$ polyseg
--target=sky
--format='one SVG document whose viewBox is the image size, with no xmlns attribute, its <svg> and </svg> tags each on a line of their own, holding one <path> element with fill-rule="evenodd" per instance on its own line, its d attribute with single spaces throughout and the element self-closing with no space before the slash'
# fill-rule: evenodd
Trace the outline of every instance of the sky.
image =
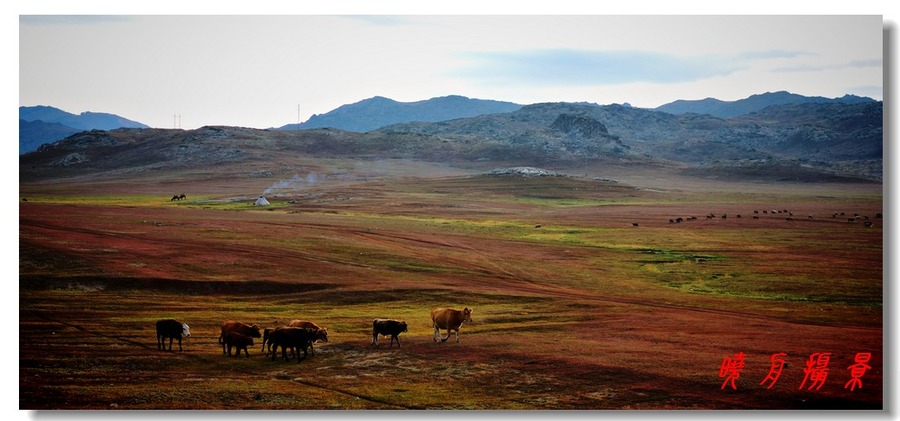
<svg viewBox="0 0 900 421">
<path fill-rule="evenodd" d="M 809 96 L 839 97 L 848 93 L 883 100 L 883 18 L 880 14 L 847 15 L 704 15 L 502 14 L 368 13 L 279 14 L 263 13 L 212 14 L 136 13 L 20 13 L 19 18 L 19 106 L 50 105 L 71 113 L 108 112 L 155 127 L 192 129 L 209 124 L 265 128 L 294 123 L 377 95 L 408 103 L 450 94 L 528 104 L 543 102 L 627 103 L 649 109 L 680 99 L 716 98 L 731 101 L 766 92 L 782 90 Z"/>
</svg>

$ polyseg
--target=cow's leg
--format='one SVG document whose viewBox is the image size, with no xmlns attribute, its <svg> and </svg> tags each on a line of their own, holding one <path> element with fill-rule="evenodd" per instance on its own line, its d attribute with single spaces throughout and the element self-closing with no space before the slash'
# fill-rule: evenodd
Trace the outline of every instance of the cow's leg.
<svg viewBox="0 0 900 421">
<path fill-rule="evenodd" d="M 460 343 L 459 333 L 459 329 L 457 329 L 456 332 L 456 339 L 457 343 Z M 449 331 L 448 333 L 448 338 L 449 336 Z"/>
<path fill-rule="evenodd" d="M 306 359 L 308 355 L 307 352 L 307 348 L 306 346 L 302 346 L 304 354 L 302 359 L 304 360 Z M 302 360 L 301 359 L 299 355 L 299 350 L 296 351 L 297 355 L 297 359 L 298 363 Z"/>
<path fill-rule="evenodd" d="M 377 339 L 377 332 L 373 332 L 373 338 L 371 343 L 370 346 L 374 346 L 373 345 L 377 347 L 378 346 Z"/>
<path fill-rule="evenodd" d="M 248 349 L 249 348 L 245 347 L 243 348 L 247 359 L 248 357 L 249 359 L 249 354 Z M 240 350 L 238 350 L 238 357 L 240 353 Z"/>
<path fill-rule="evenodd" d="M 168 338 L 170 339 L 169 350 L 170 352 L 172 349 L 172 345 L 173 339 L 172 337 Z"/>
<path fill-rule="evenodd" d="M 179 352 L 183 352 L 182 343 L 182 339 L 181 337 L 177 338 L 179 339 Z"/>
<path fill-rule="evenodd" d="M 434 335 L 433 340 L 434 338 L 434 342 L 438 342 L 438 338 L 441 336 L 439 327 L 435 324 L 433 325 L 434 331 Z"/>
</svg>

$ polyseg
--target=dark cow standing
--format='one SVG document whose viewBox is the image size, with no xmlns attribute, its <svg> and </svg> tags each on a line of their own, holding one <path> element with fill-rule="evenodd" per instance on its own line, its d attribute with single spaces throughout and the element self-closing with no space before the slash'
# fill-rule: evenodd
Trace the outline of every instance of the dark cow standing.
<svg viewBox="0 0 900 421">
<path fill-rule="evenodd" d="M 254 343 L 252 338 L 237 332 L 226 332 L 223 338 L 223 346 L 227 346 L 227 355 L 231 356 L 232 347 L 236 348 L 236 352 L 235 356 L 239 357 L 242 349 L 243 349 L 248 359 L 249 357 L 248 347 L 253 345 Z"/>
<path fill-rule="evenodd" d="M 311 344 L 319 341 L 324 342 L 328 342 L 327 329 L 321 327 L 315 323 L 310 321 L 300 320 L 294 320 L 289 323 L 288 327 L 299 327 L 304 328 L 311 329 L 316 331 L 316 338 L 310 345 L 309 350 L 312 355 L 315 356 L 314 348 Z"/>
<path fill-rule="evenodd" d="M 303 360 L 308 356 L 307 351 L 316 337 L 316 330 L 297 327 L 279 327 L 272 331 L 269 335 L 268 339 L 272 348 L 272 359 L 275 360 L 279 347 L 282 347 L 282 359 L 288 360 L 286 349 L 292 348 L 298 351 L 296 352 L 298 364 L 301 360 L 299 354 L 301 348 L 304 352 Z"/>
<path fill-rule="evenodd" d="M 398 342 L 398 347 L 403 347 L 400 343 L 399 336 L 400 333 L 408 331 L 408 327 L 405 321 L 390 319 L 373 319 L 373 337 L 371 345 L 378 346 L 378 335 L 389 336 L 391 337 L 390 347 L 392 347 L 394 340 Z"/>
<path fill-rule="evenodd" d="M 169 351 L 171 351 L 173 339 L 177 339 L 179 343 L 179 352 L 183 351 L 182 346 L 182 338 L 190 336 L 189 326 L 185 323 L 183 323 L 174 319 L 163 319 L 156 322 L 157 339 L 158 345 L 158 350 L 165 350 L 165 339 L 169 337 Z"/>
<path fill-rule="evenodd" d="M 259 329 L 256 325 L 248 325 L 248 324 L 236 321 L 224 321 L 221 326 L 221 333 L 218 339 L 219 343 L 223 345 L 223 354 L 226 353 L 226 345 L 222 338 L 229 332 L 236 332 L 252 338 L 259 338 L 262 336 Z"/>
<path fill-rule="evenodd" d="M 466 307 L 463 311 L 444 308 L 435 308 L 431 313 L 434 330 L 434 341 L 437 342 L 439 337 L 441 342 L 446 342 L 449 338 L 452 330 L 456 332 L 456 338 L 458 343 L 460 342 L 459 335 L 459 329 L 464 322 L 472 322 L 471 315 L 472 310 Z M 443 337 L 440 331 L 442 329 L 447 330 L 447 338 Z"/>
</svg>

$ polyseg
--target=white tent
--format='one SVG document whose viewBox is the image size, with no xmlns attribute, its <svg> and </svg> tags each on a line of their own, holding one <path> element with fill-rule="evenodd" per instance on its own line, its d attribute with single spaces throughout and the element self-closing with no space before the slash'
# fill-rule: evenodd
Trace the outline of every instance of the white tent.
<svg viewBox="0 0 900 421">
<path fill-rule="evenodd" d="M 259 196 L 259 197 L 254 204 L 254 205 L 259 206 L 267 206 L 270 204 L 264 196 Z"/>
</svg>

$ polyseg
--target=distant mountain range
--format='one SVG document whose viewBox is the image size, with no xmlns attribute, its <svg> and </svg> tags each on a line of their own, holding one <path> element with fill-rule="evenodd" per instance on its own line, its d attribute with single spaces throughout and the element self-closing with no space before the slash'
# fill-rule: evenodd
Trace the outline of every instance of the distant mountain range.
<svg viewBox="0 0 900 421">
<path fill-rule="evenodd" d="M 835 180 L 883 180 L 883 102 L 866 101 L 857 103 L 821 102 L 775 105 L 730 119 L 695 113 L 676 114 L 626 106 L 576 103 L 547 103 L 524 106 L 515 111 L 433 122 L 399 123 L 363 133 L 328 128 L 300 130 L 266 130 L 231 127 L 205 127 L 195 130 L 133 129 L 81 132 L 20 158 L 20 178 L 132 173 L 149 170 L 200 171 L 204 168 L 233 168 L 236 174 L 248 167 L 266 168 L 301 157 L 373 160 L 384 159 L 407 159 L 460 164 L 469 167 L 533 166 L 567 170 L 581 166 L 626 165 L 635 167 L 665 165 L 695 176 L 752 180 L 824 181 Z"/>
<path fill-rule="evenodd" d="M 726 118 L 734 117 L 761 110 L 769 106 L 780 105 L 812 103 L 854 103 L 875 102 L 875 100 L 867 97 L 861 97 L 849 94 L 839 98 L 809 97 L 782 91 L 753 95 L 747 98 L 735 101 L 724 101 L 713 98 L 708 98 L 700 100 L 680 100 L 657 107 L 653 110 L 676 114 L 684 114 L 688 113 L 707 114 L 717 117 Z"/>
<path fill-rule="evenodd" d="M 475 117 L 483 115 L 509 113 L 519 110 L 524 106 L 510 102 L 476 99 L 455 95 L 451 95 L 414 102 L 401 102 L 380 96 L 341 106 L 324 114 L 314 115 L 302 124 L 288 124 L 277 128 L 283 130 L 330 128 L 364 133 L 397 124 L 416 122 L 428 123 Z M 110 130 L 120 128 L 148 128 L 144 124 L 121 117 L 114 114 L 87 112 L 76 115 L 48 106 L 19 107 L 19 154 L 33 151 L 45 143 L 52 143 L 84 130 Z M 839 103 L 843 104 L 872 103 L 877 101 L 870 98 L 847 95 L 839 98 L 809 97 L 781 91 L 761 94 L 735 101 L 723 101 L 712 98 L 693 101 L 681 100 L 660 106 L 652 110 L 676 115 L 687 114 L 705 114 L 716 117 L 729 118 L 745 115 L 771 106 L 780 105 L 816 103 Z M 576 105 L 597 105 L 584 102 Z"/>
<path fill-rule="evenodd" d="M 300 124 L 289 124 L 279 128 L 283 130 L 330 128 L 359 132 L 366 132 L 393 124 L 416 121 L 421 122 L 435 122 L 495 113 L 505 113 L 520 109 L 522 105 L 509 102 L 475 99 L 454 95 L 413 102 L 400 102 L 387 98 L 378 96 L 351 104 L 344 105 L 324 114 L 311 116 L 309 120 Z"/>
<path fill-rule="evenodd" d="M 42 143 L 51 143 L 76 133 L 87 130 L 110 130 L 118 128 L 149 128 L 145 125 L 113 114 L 90 112 L 84 112 L 78 115 L 72 114 L 50 106 L 38 106 L 26 107 L 19 107 L 20 128 L 19 143 L 20 154 L 36 150 Z"/>
</svg>

